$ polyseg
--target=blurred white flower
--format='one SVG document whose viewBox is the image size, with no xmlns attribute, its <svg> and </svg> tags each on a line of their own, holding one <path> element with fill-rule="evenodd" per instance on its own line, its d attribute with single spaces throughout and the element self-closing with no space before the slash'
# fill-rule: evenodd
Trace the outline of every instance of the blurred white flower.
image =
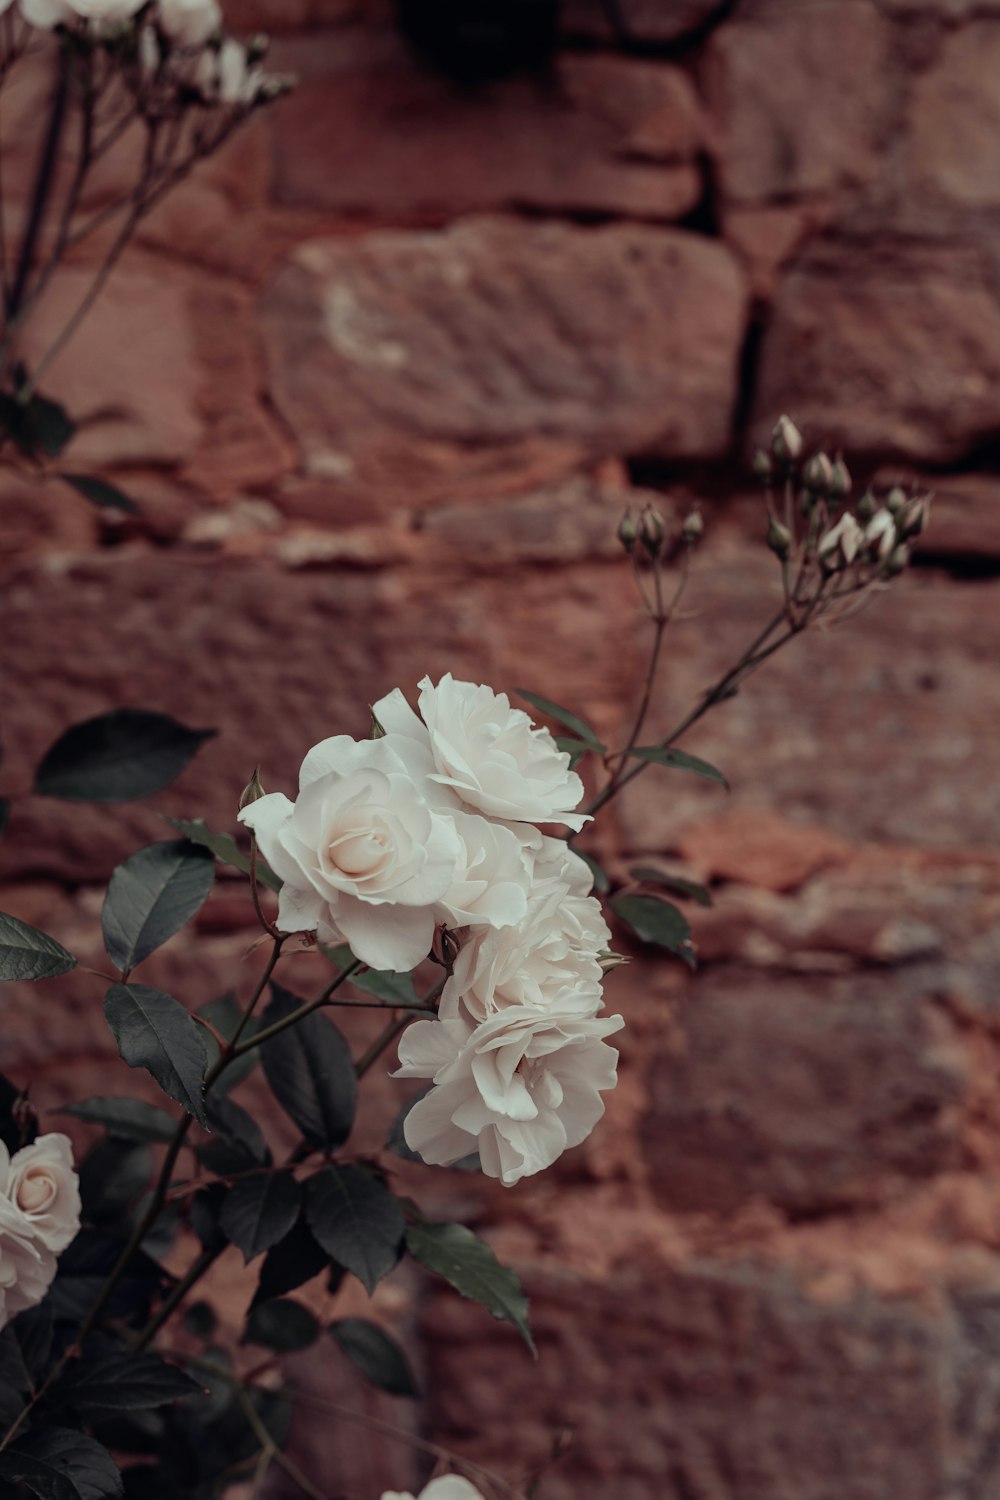
<svg viewBox="0 0 1000 1500">
<path fill-rule="evenodd" d="M 873 554 L 884 560 L 890 555 L 896 542 L 896 520 L 886 508 L 880 508 L 869 520 L 864 531 L 864 541 Z"/>
<path fill-rule="evenodd" d="M 200 47 L 222 26 L 222 12 L 217 0 L 158 0 L 156 11 L 163 32 L 181 47 Z"/>
<path fill-rule="evenodd" d="M 382 1500 L 484 1500 L 482 1494 L 465 1478 L 455 1475 L 445 1475 L 431 1481 L 415 1498 L 411 1492 L 383 1491 Z"/>
<path fill-rule="evenodd" d="M 857 555 L 864 538 L 862 531 L 855 518 L 849 512 L 845 512 L 834 526 L 829 529 L 819 540 L 817 554 L 821 562 L 833 570 L 851 564 Z"/>
</svg>

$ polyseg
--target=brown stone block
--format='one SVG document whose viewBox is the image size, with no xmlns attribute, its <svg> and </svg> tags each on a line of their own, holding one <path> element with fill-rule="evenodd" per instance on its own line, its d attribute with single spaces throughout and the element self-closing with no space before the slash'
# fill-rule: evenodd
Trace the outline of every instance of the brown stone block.
<svg viewBox="0 0 1000 1500">
<path fill-rule="evenodd" d="M 907 192 L 931 197 L 968 211 L 994 210 L 1000 203 L 1000 164 L 993 148 L 1000 125 L 1000 96 L 995 85 L 1000 61 L 1000 20 L 982 19 L 967 24 L 944 37 L 933 64 L 915 79 L 907 122 Z"/>
<path fill-rule="evenodd" d="M 303 244 L 271 283 L 261 317 L 276 404 L 301 444 L 307 469 L 360 496 L 382 492 L 412 506 L 476 485 L 483 491 L 532 485 L 606 453 L 646 451 L 676 457 L 717 454 L 727 448 L 745 306 L 743 280 L 725 249 L 689 233 L 638 227 L 581 228 L 475 219 L 436 233 L 379 232 L 356 241 L 316 240 Z"/>
</svg>

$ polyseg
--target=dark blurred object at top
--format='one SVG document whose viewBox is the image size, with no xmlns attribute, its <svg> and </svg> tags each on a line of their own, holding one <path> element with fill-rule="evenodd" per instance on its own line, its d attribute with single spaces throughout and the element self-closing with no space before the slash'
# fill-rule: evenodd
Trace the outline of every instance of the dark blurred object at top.
<svg viewBox="0 0 1000 1500">
<path fill-rule="evenodd" d="M 457 80 L 473 83 L 546 67 L 557 47 L 559 0 L 396 0 L 399 27 L 413 47 L 436 67 Z"/>
</svg>

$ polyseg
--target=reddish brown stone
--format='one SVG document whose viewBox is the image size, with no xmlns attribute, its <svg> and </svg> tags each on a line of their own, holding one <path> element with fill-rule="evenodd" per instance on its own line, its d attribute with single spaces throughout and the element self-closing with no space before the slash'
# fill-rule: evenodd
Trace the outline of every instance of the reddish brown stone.
<svg viewBox="0 0 1000 1500">
<path fill-rule="evenodd" d="M 662 44 L 680 40 L 720 19 L 727 8 L 725 0 L 671 0 L 666 5 L 660 0 L 617 0 L 617 4 L 608 4 L 606 0 L 566 0 L 561 18 L 564 29 L 570 35 L 578 34 L 598 39 L 602 42 L 622 42 Z"/>
<path fill-rule="evenodd" d="M 797 826 L 769 811 L 744 808 L 725 812 L 716 817 L 701 821 L 682 831 L 678 839 L 678 851 L 704 878 L 732 880 L 774 891 L 793 890 L 821 869 L 845 860 L 849 852 L 848 844 L 821 828 Z"/>
<path fill-rule="evenodd" d="M 486 493 L 560 474 L 572 462 L 613 452 L 645 450 L 678 457 L 722 452 L 727 445 L 746 299 L 741 277 L 726 251 L 696 236 L 668 230 L 530 225 L 493 219 L 467 222 L 438 234 L 378 233 L 352 243 L 320 239 L 303 245 L 270 286 L 262 310 L 275 399 L 302 446 L 307 468 L 362 498 L 374 489 L 411 504 L 475 486 Z"/>
<path fill-rule="evenodd" d="M 909 110 L 907 150 L 908 154 L 907 193 L 932 196 L 967 210 L 994 209 L 1000 202 L 1000 165 L 993 147 L 1000 124 L 1000 99 L 995 82 L 1000 61 L 1000 21 L 978 20 L 943 38 L 935 63 L 915 79 Z"/>
<path fill-rule="evenodd" d="M 760 441 L 779 414 L 788 409 L 826 445 L 905 459 L 946 462 L 993 433 L 1000 419 L 1000 310 L 989 273 L 975 254 L 959 248 L 927 249 L 894 243 L 826 246 L 811 251 L 781 282 L 763 345 L 753 431 Z"/>
</svg>

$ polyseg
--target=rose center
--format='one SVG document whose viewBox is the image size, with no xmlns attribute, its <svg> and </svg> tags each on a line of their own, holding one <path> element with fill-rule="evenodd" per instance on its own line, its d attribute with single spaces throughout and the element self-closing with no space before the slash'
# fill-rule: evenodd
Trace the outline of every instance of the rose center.
<svg viewBox="0 0 1000 1500">
<path fill-rule="evenodd" d="M 49 1176 L 40 1172 L 26 1174 L 19 1187 L 17 1195 L 18 1206 L 25 1212 L 38 1212 L 48 1207 L 56 1196 L 56 1186 Z"/>
<path fill-rule="evenodd" d="M 391 843 L 386 833 L 380 829 L 345 835 L 331 843 L 329 853 L 332 863 L 345 874 L 353 878 L 360 878 L 371 875 L 384 867 L 391 854 Z"/>
</svg>

